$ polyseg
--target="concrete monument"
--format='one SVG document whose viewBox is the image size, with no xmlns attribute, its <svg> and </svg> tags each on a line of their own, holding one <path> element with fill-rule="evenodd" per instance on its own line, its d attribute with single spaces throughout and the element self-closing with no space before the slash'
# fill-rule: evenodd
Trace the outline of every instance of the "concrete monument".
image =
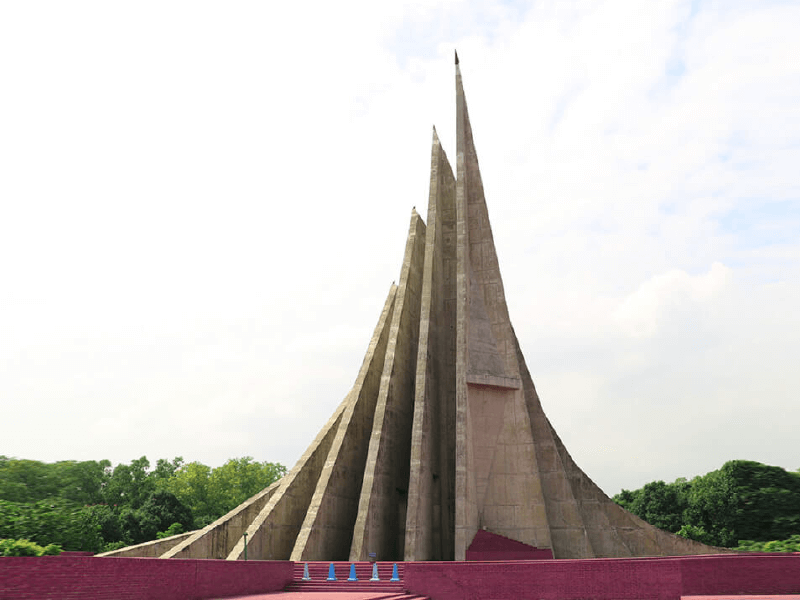
<svg viewBox="0 0 800 600">
<path fill-rule="evenodd" d="M 612 502 L 573 461 L 545 415 L 510 321 L 458 64 L 456 56 L 456 107 L 457 131 L 455 175 L 434 129 L 427 225 L 413 209 L 399 282 L 390 288 L 355 384 L 292 470 L 286 476 L 202 530 L 117 551 L 112 555 L 243 559 L 247 549 L 248 559 L 335 560 L 463 560 L 479 529 L 549 552 L 556 558 L 617 557 L 704 554 L 722 551 L 656 529 Z"/>
</svg>

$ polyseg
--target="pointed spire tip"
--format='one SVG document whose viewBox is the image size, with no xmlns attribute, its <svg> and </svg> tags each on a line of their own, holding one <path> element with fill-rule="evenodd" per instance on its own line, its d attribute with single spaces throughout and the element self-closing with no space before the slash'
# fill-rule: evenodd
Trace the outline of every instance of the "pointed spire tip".
<svg viewBox="0 0 800 600">
<path fill-rule="evenodd" d="M 457 50 L 454 50 L 455 58 L 455 65 L 459 65 L 459 60 L 457 52 Z"/>
</svg>

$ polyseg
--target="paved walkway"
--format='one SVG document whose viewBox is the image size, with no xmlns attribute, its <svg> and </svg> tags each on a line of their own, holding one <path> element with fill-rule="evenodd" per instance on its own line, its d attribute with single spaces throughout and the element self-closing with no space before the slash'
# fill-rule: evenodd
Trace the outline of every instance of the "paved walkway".
<svg viewBox="0 0 800 600">
<path fill-rule="evenodd" d="M 421 597 L 409 594 L 399 594 L 380 592 L 329 592 L 311 591 L 307 592 L 302 591 L 298 592 L 279 592 L 264 594 L 230 597 L 218 600 L 407 600 Z"/>
</svg>

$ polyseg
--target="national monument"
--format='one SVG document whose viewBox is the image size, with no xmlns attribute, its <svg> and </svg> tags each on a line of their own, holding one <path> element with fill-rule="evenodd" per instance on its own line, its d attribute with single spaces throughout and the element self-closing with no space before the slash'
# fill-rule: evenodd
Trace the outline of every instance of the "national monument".
<svg viewBox="0 0 800 600">
<path fill-rule="evenodd" d="M 456 159 L 455 174 L 434 129 L 433 135 L 427 223 L 413 210 L 399 282 L 390 289 L 354 385 L 292 470 L 287 475 L 204 529 L 108 553 L 115 556 L 242 559 L 247 549 L 248 559 L 305 561 L 316 560 L 384 561 L 463 560 L 479 529 L 549 551 L 557 558 L 621 557 L 707 554 L 723 551 L 654 528 L 612 502 L 573 461 L 545 415 L 509 318 L 458 62 L 456 57 Z"/>
</svg>

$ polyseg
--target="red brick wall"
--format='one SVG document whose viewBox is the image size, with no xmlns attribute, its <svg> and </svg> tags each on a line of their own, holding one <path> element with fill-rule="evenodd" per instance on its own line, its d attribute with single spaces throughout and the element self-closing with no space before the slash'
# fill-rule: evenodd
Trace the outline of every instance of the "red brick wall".
<svg viewBox="0 0 800 600">
<path fill-rule="evenodd" d="M 800 553 L 741 556 L 727 556 L 723 555 L 695 557 L 691 560 L 684 560 L 681 564 L 683 595 L 760 594 L 800 594 Z"/>
<path fill-rule="evenodd" d="M 548 600 L 675 600 L 688 595 L 800 594 L 800 555 L 748 555 L 744 554 L 662 558 L 522 561 L 503 563 L 481 562 L 413 562 L 404 564 L 404 585 L 410 591 L 440 600 L 515 600 L 529 598 Z M 281 590 L 292 580 L 293 563 L 286 561 L 238 561 L 54 556 L 35 558 L 0 558 L 0 600 L 44 599 L 77 600 L 198 600 Z"/>
<path fill-rule="evenodd" d="M 576 600 L 588 598 L 595 600 L 677 600 L 683 595 L 800 593 L 800 554 L 760 556 L 732 555 L 662 558 L 567 560 L 496 563 L 482 562 L 460 563 L 405 563 L 404 584 L 409 591 L 441 600 L 474 600 L 488 598 L 495 600 L 515 600 L 529 598 L 548 600 Z"/>
<path fill-rule="evenodd" d="M 138 558 L 114 558 L 47 556 L 38 558 L 28 557 L 0 557 L 0 600 L 43 599 L 84 600 L 195 600 L 281 590 L 292 580 L 293 563 L 286 561 L 236 561 Z"/>
</svg>

